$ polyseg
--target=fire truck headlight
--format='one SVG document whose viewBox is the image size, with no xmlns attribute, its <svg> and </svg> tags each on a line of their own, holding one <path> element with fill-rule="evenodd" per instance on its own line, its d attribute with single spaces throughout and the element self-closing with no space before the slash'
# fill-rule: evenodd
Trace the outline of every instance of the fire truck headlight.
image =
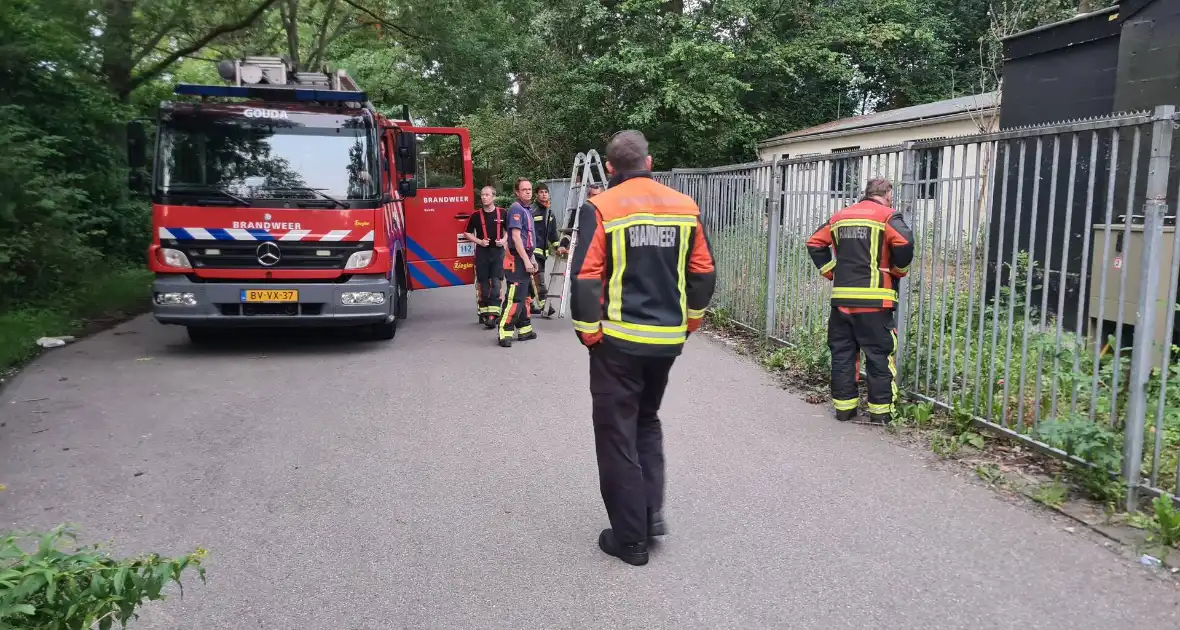
<svg viewBox="0 0 1180 630">
<path fill-rule="evenodd" d="M 345 305 L 381 305 L 385 303 L 385 294 L 381 292 L 347 292 L 341 294 L 341 303 Z"/>
<path fill-rule="evenodd" d="M 361 251 L 353 253 L 349 258 L 346 263 L 345 269 L 359 269 L 367 267 L 372 263 L 374 256 L 374 251 L 369 250 L 367 251 Z"/>
<path fill-rule="evenodd" d="M 154 297 L 156 305 L 179 306 L 196 306 L 198 303 L 193 293 L 156 293 Z"/>
<path fill-rule="evenodd" d="M 177 268 L 188 269 L 192 267 L 186 255 L 182 252 L 174 249 L 166 248 L 160 248 L 159 252 L 161 262 L 166 266 Z"/>
</svg>

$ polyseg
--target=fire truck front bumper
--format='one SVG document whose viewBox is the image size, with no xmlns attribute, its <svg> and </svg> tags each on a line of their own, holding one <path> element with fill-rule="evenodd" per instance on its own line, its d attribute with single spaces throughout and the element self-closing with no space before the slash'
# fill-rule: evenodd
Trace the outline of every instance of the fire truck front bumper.
<svg viewBox="0 0 1180 630">
<path fill-rule="evenodd" d="M 153 316 L 162 324 L 208 327 L 279 326 L 344 326 L 373 324 L 388 321 L 393 317 L 394 299 L 390 283 L 384 276 L 354 276 L 340 283 L 223 281 L 209 282 L 194 282 L 185 276 L 159 275 L 152 284 Z"/>
</svg>

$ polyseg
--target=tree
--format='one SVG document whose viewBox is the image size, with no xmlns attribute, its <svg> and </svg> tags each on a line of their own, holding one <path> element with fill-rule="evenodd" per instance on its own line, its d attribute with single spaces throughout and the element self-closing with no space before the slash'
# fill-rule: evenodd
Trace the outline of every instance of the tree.
<svg viewBox="0 0 1180 630">
<path fill-rule="evenodd" d="M 100 73 L 108 81 L 110 90 L 124 103 L 134 90 L 161 75 L 181 59 L 195 55 L 228 37 L 245 31 L 279 0 L 223 0 L 203 3 L 199 12 L 182 0 L 101 0 L 96 10 L 83 12 L 94 17 L 93 28 L 98 32 L 97 43 L 101 60 Z"/>
</svg>

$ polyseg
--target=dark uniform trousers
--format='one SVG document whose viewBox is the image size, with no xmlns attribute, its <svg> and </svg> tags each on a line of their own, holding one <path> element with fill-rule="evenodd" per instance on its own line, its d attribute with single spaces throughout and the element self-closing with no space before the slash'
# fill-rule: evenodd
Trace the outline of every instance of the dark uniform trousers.
<svg viewBox="0 0 1180 630">
<path fill-rule="evenodd" d="M 503 268 L 507 288 L 502 306 L 502 314 L 499 325 L 499 339 L 511 339 L 514 332 L 524 335 L 533 331 L 529 314 L 531 303 L 529 295 L 530 275 L 525 268 L 524 260 L 513 252 L 504 256 Z"/>
<path fill-rule="evenodd" d="M 504 260 L 505 252 L 503 248 L 494 246 L 484 247 L 477 246 L 475 252 L 475 272 L 478 290 L 478 304 L 480 317 L 489 316 L 496 317 L 500 316 L 502 311 L 501 300 L 501 282 L 504 276 Z"/>
<path fill-rule="evenodd" d="M 540 313 L 545 307 L 548 296 L 548 290 L 546 276 L 546 267 L 547 257 L 540 254 L 534 254 L 534 259 L 538 268 L 538 272 L 533 277 L 530 289 L 530 294 L 535 300 L 532 305 L 534 312 Z"/>
<path fill-rule="evenodd" d="M 833 403 L 838 412 L 856 410 L 859 397 L 857 382 L 859 375 L 859 355 L 862 351 L 866 358 L 869 414 L 890 414 L 897 394 L 895 354 L 897 341 L 893 309 L 884 309 L 862 312 L 845 313 L 837 307 L 832 307 L 828 330 L 828 343 L 831 354 L 831 383 Z"/>
<path fill-rule="evenodd" d="M 648 513 L 662 509 L 664 498 L 664 461 L 662 431 L 658 413 L 675 357 L 652 357 L 627 354 L 608 343 L 598 343 L 590 349 L 589 358 L 594 431 L 601 492 L 610 523 L 618 541 L 625 544 L 647 540 Z"/>
</svg>

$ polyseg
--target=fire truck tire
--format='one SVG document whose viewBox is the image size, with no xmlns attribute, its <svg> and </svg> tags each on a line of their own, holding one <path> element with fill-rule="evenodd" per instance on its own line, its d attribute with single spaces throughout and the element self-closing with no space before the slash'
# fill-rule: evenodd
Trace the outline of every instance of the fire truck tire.
<svg viewBox="0 0 1180 630">
<path fill-rule="evenodd" d="M 404 268 L 404 264 L 400 264 L 398 273 L 394 273 L 394 278 L 395 286 L 393 287 L 394 305 L 394 313 L 396 319 L 406 319 L 408 315 L 408 301 L 409 295 L 408 288 L 408 284 L 405 279 Z"/>
<path fill-rule="evenodd" d="M 391 340 L 395 337 L 397 329 L 397 320 L 395 317 L 392 321 L 375 324 L 372 325 L 370 335 L 377 340 Z"/>
<path fill-rule="evenodd" d="M 186 328 L 190 343 L 197 345 L 206 345 L 213 342 L 216 338 L 216 334 L 215 330 L 207 327 L 189 326 Z"/>
</svg>

